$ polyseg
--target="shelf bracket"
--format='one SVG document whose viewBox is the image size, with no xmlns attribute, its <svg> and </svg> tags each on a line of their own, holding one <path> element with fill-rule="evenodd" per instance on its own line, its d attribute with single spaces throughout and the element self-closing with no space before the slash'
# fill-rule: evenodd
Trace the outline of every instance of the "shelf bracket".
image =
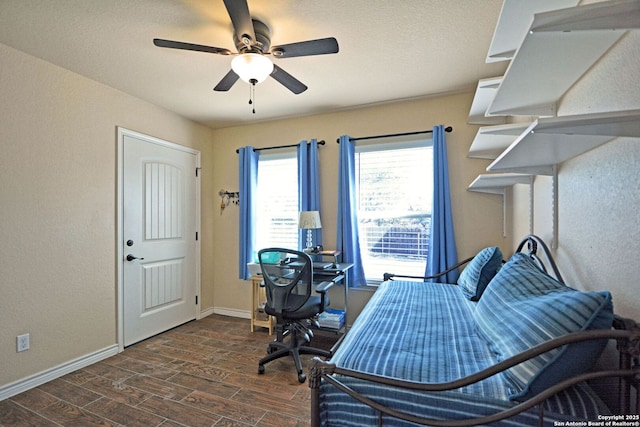
<svg viewBox="0 0 640 427">
<path fill-rule="evenodd" d="M 551 249 L 558 249 L 558 220 L 559 216 L 558 211 L 558 164 L 552 166 L 552 236 Z"/>
<path fill-rule="evenodd" d="M 508 192 L 507 192 L 506 188 L 502 190 L 503 220 L 503 238 L 507 238 L 507 196 Z"/>
<path fill-rule="evenodd" d="M 535 208 L 534 210 L 535 196 L 534 187 L 535 175 L 531 175 L 531 180 L 529 186 L 529 234 L 534 234 L 534 220 L 535 220 L 534 216 Z"/>
</svg>

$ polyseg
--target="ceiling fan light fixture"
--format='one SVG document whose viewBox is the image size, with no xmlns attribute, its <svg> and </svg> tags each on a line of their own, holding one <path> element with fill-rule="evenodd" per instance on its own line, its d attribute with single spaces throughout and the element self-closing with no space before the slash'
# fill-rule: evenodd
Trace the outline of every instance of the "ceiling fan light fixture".
<svg viewBox="0 0 640 427">
<path fill-rule="evenodd" d="M 259 83 L 263 81 L 273 72 L 274 66 L 270 59 L 260 54 L 252 53 L 243 53 L 234 58 L 231 63 L 231 67 L 236 74 L 244 81 L 248 83 L 253 83 L 252 79 Z"/>
</svg>

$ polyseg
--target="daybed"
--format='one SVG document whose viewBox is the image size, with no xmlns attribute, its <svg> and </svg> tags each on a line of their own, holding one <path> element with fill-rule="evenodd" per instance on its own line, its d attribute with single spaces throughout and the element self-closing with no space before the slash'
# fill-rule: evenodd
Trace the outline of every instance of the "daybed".
<svg viewBox="0 0 640 427">
<path fill-rule="evenodd" d="M 640 330 L 634 321 L 614 317 L 610 292 L 580 292 L 565 285 L 545 244 L 535 236 L 527 236 L 513 256 L 504 264 L 499 248 L 487 248 L 476 255 L 462 272 L 456 285 L 389 279 L 382 283 L 365 307 L 329 361 L 315 360 L 310 373 L 312 426 L 383 426 L 434 425 L 438 426 L 493 425 L 517 426 L 530 425 L 584 425 L 615 420 L 607 416 L 631 415 L 616 421 L 637 422 L 638 401 L 631 402 L 632 391 L 636 394 L 639 381 Z M 621 404 L 614 414 L 588 384 L 587 379 L 617 377 L 621 387 L 611 392 L 620 395 Z M 616 340 L 621 366 L 595 371 L 592 366 L 610 339 Z M 540 247 L 544 253 L 544 263 L 536 253 Z M 543 271 L 546 263 L 556 278 Z"/>
</svg>

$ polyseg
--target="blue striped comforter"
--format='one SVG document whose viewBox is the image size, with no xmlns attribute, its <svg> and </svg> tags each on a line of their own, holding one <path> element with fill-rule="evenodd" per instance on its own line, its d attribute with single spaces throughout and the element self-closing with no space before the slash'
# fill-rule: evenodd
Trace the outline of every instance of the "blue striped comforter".
<svg viewBox="0 0 640 427">
<path fill-rule="evenodd" d="M 486 344 L 476 333 L 473 315 L 475 304 L 464 297 L 460 288 L 454 285 L 396 281 L 390 281 L 382 284 L 355 322 L 331 360 L 336 366 L 399 379 L 430 383 L 451 381 L 477 372 L 496 363 L 495 357 Z M 438 393 L 413 391 L 364 382 L 351 378 L 340 378 L 344 383 L 381 403 L 414 415 L 440 419 L 463 419 L 491 414 L 516 405 L 508 399 L 506 386 L 501 375 L 496 375 L 481 382 L 456 390 Z M 377 413 L 325 383 L 321 386 L 320 415 L 323 426 L 356 426 L 377 425 Z M 587 386 L 573 388 L 546 403 L 546 418 L 550 426 L 555 421 L 578 419 L 596 419 L 597 415 L 606 413 L 606 409 Z M 535 424 L 538 414 L 536 409 L 500 424 L 518 426 Z M 384 425 L 414 425 L 395 419 L 384 419 Z"/>
</svg>

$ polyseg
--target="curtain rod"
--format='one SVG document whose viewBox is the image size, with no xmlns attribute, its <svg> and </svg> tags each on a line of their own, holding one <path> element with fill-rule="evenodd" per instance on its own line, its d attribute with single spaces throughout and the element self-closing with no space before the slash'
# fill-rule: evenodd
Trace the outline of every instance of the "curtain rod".
<svg viewBox="0 0 640 427">
<path fill-rule="evenodd" d="M 286 148 L 298 147 L 300 145 L 298 144 L 292 144 L 288 145 L 285 145 L 268 147 L 260 148 L 254 148 L 253 151 L 258 151 L 275 149 Z M 325 140 L 320 140 L 322 141 L 318 141 L 318 145 L 325 145 Z M 239 153 L 239 149 L 236 149 L 236 153 Z"/>
<path fill-rule="evenodd" d="M 369 136 L 365 137 L 351 138 L 348 140 L 353 141 L 373 139 L 393 137 L 412 135 L 427 133 L 432 133 L 432 130 L 422 130 L 424 131 L 419 131 L 393 134 L 381 135 Z M 448 133 L 452 132 L 453 129 L 450 125 L 443 130 Z M 339 138 L 335 141 L 339 143 Z"/>
</svg>

